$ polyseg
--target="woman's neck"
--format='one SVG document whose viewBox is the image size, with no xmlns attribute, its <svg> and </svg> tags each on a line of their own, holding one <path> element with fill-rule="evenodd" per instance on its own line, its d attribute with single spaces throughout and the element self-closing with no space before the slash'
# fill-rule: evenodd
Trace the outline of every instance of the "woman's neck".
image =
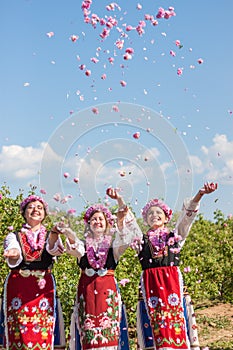
<svg viewBox="0 0 233 350">
<path fill-rule="evenodd" d="M 99 235 L 97 234 L 93 234 L 93 239 L 97 242 L 101 242 L 103 240 L 104 236 L 103 234 Z"/>
<path fill-rule="evenodd" d="M 154 225 L 156 226 L 150 227 L 150 230 L 163 230 L 165 227 L 165 225 L 158 225 L 160 226 Z"/>
<path fill-rule="evenodd" d="M 34 222 L 31 223 L 27 222 L 27 223 L 30 227 L 32 232 L 33 231 L 34 232 L 40 229 L 41 227 L 41 223 L 32 223 Z"/>
</svg>

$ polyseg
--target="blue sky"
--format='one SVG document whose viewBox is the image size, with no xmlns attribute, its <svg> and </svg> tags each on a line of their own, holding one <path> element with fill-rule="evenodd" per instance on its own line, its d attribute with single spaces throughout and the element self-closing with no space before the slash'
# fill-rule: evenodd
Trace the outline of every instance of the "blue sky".
<svg viewBox="0 0 233 350">
<path fill-rule="evenodd" d="M 184 197 L 193 195 L 205 181 L 219 182 L 218 192 L 204 198 L 201 205 L 201 213 L 212 219 L 214 210 L 219 209 L 226 215 L 233 212 L 233 75 L 232 17 L 233 5 L 232 0 L 214 1 L 186 1 L 182 0 L 158 1 L 120 1 L 113 3 L 115 11 L 107 11 L 106 7 L 111 2 L 93 0 L 90 11 L 105 20 L 111 15 L 117 22 L 117 26 L 112 28 L 108 37 L 102 41 L 100 35 L 104 27 L 97 23 L 96 28 L 85 22 L 80 1 L 67 1 L 1 0 L 0 8 L 1 64 L 0 69 L 1 117 L 0 140 L 0 172 L 1 186 L 5 181 L 14 196 L 21 187 L 27 193 L 30 183 L 46 191 L 45 197 L 51 207 L 58 206 L 64 209 L 75 208 L 79 214 L 86 205 L 104 197 L 105 189 L 111 185 L 120 188 L 126 199 L 138 214 L 148 199 L 155 197 L 163 198 L 174 210 L 179 210 Z M 166 9 L 174 6 L 176 17 L 158 19 L 158 25 L 154 26 L 148 20 L 141 36 L 133 29 L 127 33 L 126 28 L 130 24 L 134 29 L 147 13 L 156 17 L 159 7 Z M 127 60 L 123 58 L 126 48 L 134 48 L 132 59 Z M 55 194 L 66 202 L 61 205 L 52 198 Z M 124 40 L 123 49 L 117 49 L 116 40 Z M 139 139 L 132 136 L 140 131 Z M 92 71 L 90 76 L 85 75 L 86 70 Z M 126 82 L 125 88 L 120 85 L 122 80 Z M 176 46 L 176 40 L 180 41 L 181 47 Z M 182 75 L 176 73 L 180 67 Z M 76 41 L 71 40 L 72 36 L 77 37 Z M 92 57 L 99 61 L 94 64 Z M 86 65 L 82 71 L 80 65 Z"/>
</svg>

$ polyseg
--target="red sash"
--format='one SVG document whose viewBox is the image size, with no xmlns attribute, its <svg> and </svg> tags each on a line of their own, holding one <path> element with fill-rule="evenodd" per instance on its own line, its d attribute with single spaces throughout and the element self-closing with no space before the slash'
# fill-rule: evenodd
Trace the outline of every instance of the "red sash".
<svg viewBox="0 0 233 350">
<path fill-rule="evenodd" d="M 183 306 L 182 303 L 181 285 L 180 281 L 181 275 L 178 274 L 178 268 L 174 266 L 167 267 L 151 268 L 143 271 L 143 279 L 142 290 L 151 324 L 156 349 L 162 349 L 166 348 L 167 350 L 174 349 L 189 349 L 189 342 L 187 337 Z"/>
</svg>

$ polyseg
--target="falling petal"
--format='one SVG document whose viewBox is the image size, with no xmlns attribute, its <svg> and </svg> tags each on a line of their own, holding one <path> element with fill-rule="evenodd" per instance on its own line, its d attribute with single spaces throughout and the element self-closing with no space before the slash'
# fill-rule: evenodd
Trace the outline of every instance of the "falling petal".
<svg viewBox="0 0 233 350">
<path fill-rule="evenodd" d="M 91 70 L 86 70 L 85 73 L 85 75 L 89 77 L 91 74 Z"/>
<path fill-rule="evenodd" d="M 98 108 L 94 107 L 93 109 L 92 107 L 92 112 L 95 114 L 99 114 L 99 112 Z"/>
<path fill-rule="evenodd" d="M 122 87 L 124 87 L 128 84 L 123 80 L 121 80 L 120 83 Z"/>
<path fill-rule="evenodd" d="M 172 50 L 170 50 L 170 55 L 174 57 L 176 56 L 176 53 Z"/>
<path fill-rule="evenodd" d="M 94 64 L 95 63 L 99 62 L 99 61 L 96 57 L 92 57 L 91 60 Z"/>
<path fill-rule="evenodd" d="M 140 137 L 140 132 L 137 132 L 133 134 L 133 136 L 135 139 L 139 139 Z"/>
<path fill-rule="evenodd" d="M 184 73 L 183 72 L 182 68 L 178 68 L 177 71 L 177 75 L 180 76 Z"/>
<path fill-rule="evenodd" d="M 51 32 L 46 33 L 46 35 L 50 38 L 54 36 L 54 32 L 51 31 Z"/>
<path fill-rule="evenodd" d="M 71 34 L 70 39 L 72 42 L 76 42 L 77 41 L 79 37 L 76 35 L 72 35 Z"/>
<path fill-rule="evenodd" d="M 200 58 L 196 61 L 200 64 L 204 63 L 203 62 L 203 59 L 201 58 Z"/>
<path fill-rule="evenodd" d="M 74 215 L 76 212 L 76 210 L 72 208 L 70 209 L 66 212 L 70 215 Z"/>
</svg>

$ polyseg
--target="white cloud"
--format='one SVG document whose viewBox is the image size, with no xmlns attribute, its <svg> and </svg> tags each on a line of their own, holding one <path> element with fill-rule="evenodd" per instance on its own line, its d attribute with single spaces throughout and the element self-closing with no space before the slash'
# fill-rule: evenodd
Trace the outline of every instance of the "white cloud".
<svg viewBox="0 0 233 350">
<path fill-rule="evenodd" d="M 190 160 L 192 164 L 193 172 L 197 174 L 200 174 L 204 172 L 204 167 L 203 162 L 199 157 L 195 156 L 191 155 L 193 156 L 190 156 Z"/>
<path fill-rule="evenodd" d="M 40 166 L 41 159 L 45 144 L 41 143 L 38 148 L 28 147 L 24 147 L 17 145 L 3 146 L 0 155 L 0 173 L 4 178 L 7 177 L 12 180 L 24 180 L 29 179 L 37 175 L 39 170 Z"/>
<path fill-rule="evenodd" d="M 228 140 L 226 134 L 217 134 L 213 139 L 213 144 L 209 147 L 203 145 L 201 148 L 202 154 L 200 158 L 196 156 L 190 156 L 193 167 L 194 173 L 199 174 L 205 174 L 206 179 L 213 181 L 220 181 L 223 183 L 230 184 L 233 180 L 233 141 Z"/>
</svg>

